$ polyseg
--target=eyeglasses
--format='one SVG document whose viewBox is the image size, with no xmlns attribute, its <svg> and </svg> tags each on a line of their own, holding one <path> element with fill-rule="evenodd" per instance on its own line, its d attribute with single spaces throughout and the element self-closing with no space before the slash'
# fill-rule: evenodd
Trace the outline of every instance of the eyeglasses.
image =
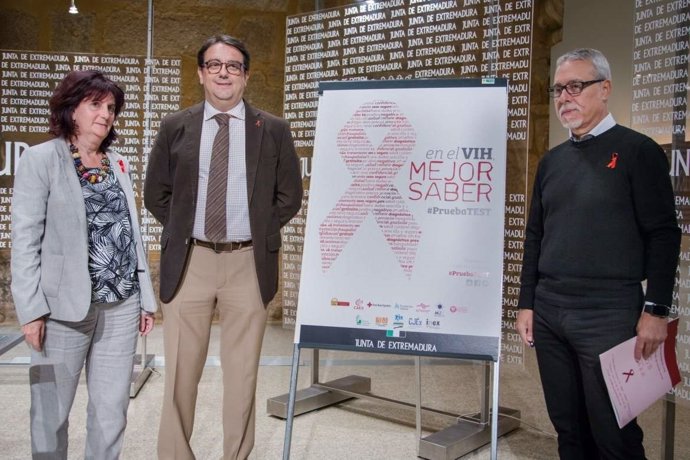
<svg viewBox="0 0 690 460">
<path fill-rule="evenodd" d="M 594 79 L 596 80 L 582 81 L 570 81 L 565 85 L 561 85 L 557 84 L 553 86 L 548 88 L 548 92 L 553 98 L 557 98 L 561 96 L 564 89 L 569 95 L 574 96 L 581 94 L 584 89 L 593 84 L 605 81 L 605 79 Z"/>
<path fill-rule="evenodd" d="M 243 63 L 236 61 L 229 61 L 224 63 L 218 60 L 211 60 L 204 63 L 203 67 L 205 67 L 209 74 L 218 74 L 224 65 L 227 72 L 232 75 L 240 75 L 243 71 L 245 67 Z"/>
</svg>

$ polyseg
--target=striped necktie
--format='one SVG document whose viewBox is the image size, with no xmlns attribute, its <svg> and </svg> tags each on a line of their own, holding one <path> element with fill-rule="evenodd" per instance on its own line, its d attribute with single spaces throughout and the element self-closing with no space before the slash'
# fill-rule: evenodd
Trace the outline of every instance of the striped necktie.
<svg viewBox="0 0 690 460">
<path fill-rule="evenodd" d="M 213 115 L 219 127 L 213 143 L 209 172 L 209 176 L 206 199 L 205 222 L 205 236 L 212 242 L 221 242 L 226 240 L 227 230 L 227 212 L 226 205 L 228 170 L 229 156 L 229 121 L 230 115 L 225 113 Z"/>
</svg>

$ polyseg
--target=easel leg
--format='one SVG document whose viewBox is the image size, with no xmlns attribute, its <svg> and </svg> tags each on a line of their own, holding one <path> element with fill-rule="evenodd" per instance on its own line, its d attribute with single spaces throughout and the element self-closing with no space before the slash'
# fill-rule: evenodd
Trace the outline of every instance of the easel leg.
<svg viewBox="0 0 690 460">
<path fill-rule="evenodd" d="M 290 454 L 291 439 L 292 433 L 292 428 L 294 417 L 295 398 L 298 374 L 300 350 L 298 344 L 294 344 L 289 394 L 286 425 L 285 437 L 284 441 L 283 460 L 289 460 Z"/>
<path fill-rule="evenodd" d="M 417 443 L 417 453 L 419 456 L 419 442 L 421 439 L 421 421 L 422 399 L 421 365 L 420 358 L 419 356 L 415 356 L 415 361 L 416 387 L 417 392 L 416 399 L 416 434 L 418 442 Z"/>
<path fill-rule="evenodd" d="M 491 421 L 491 460 L 497 460 L 497 450 L 499 410 L 499 360 L 493 363 L 493 395 Z"/>
<path fill-rule="evenodd" d="M 662 418 L 661 454 L 660 458 L 664 460 L 673 460 L 674 456 L 675 424 L 675 396 L 668 396 L 673 399 L 664 399 L 663 403 Z"/>
</svg>

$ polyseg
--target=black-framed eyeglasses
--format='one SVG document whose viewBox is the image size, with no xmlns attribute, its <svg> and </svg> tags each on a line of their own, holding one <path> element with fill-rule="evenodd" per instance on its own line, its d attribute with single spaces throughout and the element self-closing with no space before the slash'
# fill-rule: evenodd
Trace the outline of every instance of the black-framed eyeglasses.
<svg viewBox="0 0 690 460">
<path fill-rule="evenodd" d="M 553 86 L 548 88 L 548 92 L 553 98 L 557 98 L 561 96 L 564 89 L 569 95 L 574 96 L 581 94 L 584 89 L 593 84 L 605 81 L 605 79 L 594 79 L 596 80 L 582 81 L 577 80 L 566 83 L 566 85 L 561 85 L 557 84 Z"/>
<path fill-rule="evenodd" d="M 224 65 L 227 72 L 232 75 L 240 75 L 243 71 L 245 67 L 243 63 L 236 61 L 232 61 L 222 62 L 218 60 L 209 60 L 204 63 L 204 66 L 210 74 L 218 74 Z"/>
</svg>

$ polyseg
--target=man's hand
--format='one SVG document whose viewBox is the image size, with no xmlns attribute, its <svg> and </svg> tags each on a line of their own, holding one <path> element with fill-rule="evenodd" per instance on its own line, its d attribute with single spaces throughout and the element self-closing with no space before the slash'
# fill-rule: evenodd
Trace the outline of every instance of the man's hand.
<svg viewBox="0 0 690 460">
<path fill-rule="evenodd" d="M 520 309 L 516 321 L 516 329 L 525 344 L 531 347 L 535 346 L 534 345 L 533 330 L 533 310 L 529 309 Z"/>
<path fill-rule="evenodd" d="M 667 335 L 667 318 L 657 317 L 643 311 L 636 327 L 637 337 L 634 354 L 635 360 L 639 361 L 641 358 L 648 359 L 656 350 L 661 343 L 663 343 Z"/>
<path fill-rule="evenodd" d="M 45 318 L 42 317 L 26 324 L 22 326 L 22 331 L 25 340 L 29 346 L 37 351 L 42 351 L 42 347 L 45 334 Z"/>
</svg>

